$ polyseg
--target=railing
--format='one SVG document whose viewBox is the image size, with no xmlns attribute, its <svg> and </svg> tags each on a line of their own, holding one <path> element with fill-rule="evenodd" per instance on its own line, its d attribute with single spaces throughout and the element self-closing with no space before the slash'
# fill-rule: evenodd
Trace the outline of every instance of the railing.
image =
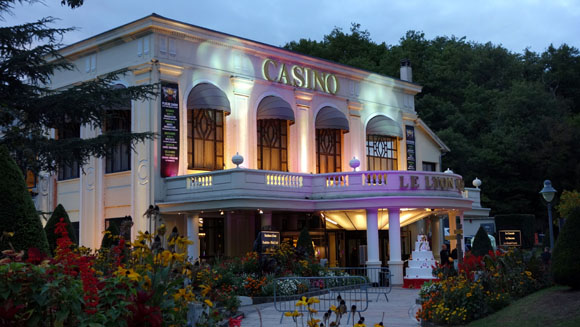
<svg viewBox="0 0 580 327">
<path fill-rule="evenodd" d="M 329 310 L 332 305 L 336 306 L 342 314 L 347 316 L 347 325 L 352 315 L 354 325 L 354 314 L 357 312 L 365 312 L 368 308 L 368 290 L 369 286 L 367 278 L 360 276 L 326 276 L 324 277 L 290 277 L 276 278 L 274 282 L 274 305 L 276 310 L 281 313 L 280 323 L 282 323 L 285 312 L 293 312 L 296 310 L 306 315 L 308 308 L 307 306 L 296 306 L 296 302 L 300 300 L 304 297 L 309 298 L 315 297 L 319 300 L 309 306 L 316 310 L 322 315 Z"/>
<path fill-rule="evenodd" d="M 361 276 L 367 278 L 370 284 L 369 286 L 368 293 L 377 294 L 376 302 L 382 293 L 385 297 L 385 298 L 388 303 L 388 294 L 392 291 L 391 274 L 387 267 L 332 267 L 328 270 L 341 274 L 347 274 L 353 276 Z"/>
<path fill-rule="evenodd" d="M 396 171 L 379 171 L 347 172 L 320 174 L 293 173 L 236 168 L 227 170 L 165 178 L 165 192 L 163 202 L 179 202 L 214 201 L 226 198 L 250 198 L 263 199 L 268 198 L 306 200 L 304 199 L 316 200 L 350 198 L 370 198 L 380 196 L 431 196 L 440 198 L 463 199 L 467 196 L 462 193 L 464 183 L 459 175 L 434 172 Z"/>
</svg>

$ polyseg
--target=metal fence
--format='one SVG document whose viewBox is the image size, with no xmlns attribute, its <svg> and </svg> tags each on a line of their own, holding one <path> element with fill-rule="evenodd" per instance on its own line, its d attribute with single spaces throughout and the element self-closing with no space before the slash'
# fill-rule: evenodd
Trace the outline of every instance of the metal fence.
<svg viewBox="0 0 580 327">
<path fill-rule="evenodd" d="M 347 274 L 351 276 L 361 276 L 367 278 L 369 285 L 368 293 L 377 295 L 376 301 L 378 301 L 381 294 L 385 296 L 386 301 L 388 302 L 388 294 L 392 291 L 391 274 L 388 267 L 330 267 L 329 270 L 339 274 Z"/>
<path fill-rule="evenodd" d="M 360 276 L 326 276 L 324 277 L 284 277 L 275 279 L 274 298 L 275 309 L 282 314 L 280 321 L 281 324 L 286 312 L 294 312 L 295 310 L 306 315 L 308 308 L 307 306 L 296 306 L 296 303 L 304 297 L 308 298 L 315 297 L 318 299 L 318 303 L 312 303 L 309 308 L 314 309 L 323 314 L 329 310 L 333 305 L 339 309 L 343 315 L 347 316 L 347 323 L 352 318 L 354 323 L 354 312 L 365 312 L 368 308 L 368 292 L 369 286 L 367 278 Z"/>
</svg>

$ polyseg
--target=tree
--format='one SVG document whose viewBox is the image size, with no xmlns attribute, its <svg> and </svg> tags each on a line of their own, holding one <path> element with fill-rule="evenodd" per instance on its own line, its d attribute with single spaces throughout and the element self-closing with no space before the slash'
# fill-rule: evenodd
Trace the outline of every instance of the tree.
<svg viewBox="0 0 580 327">
<path fill-rule="evenodd" d="M 305 225 L 304 227 L 301 231 L 298 238 L 296 247 L 299 252 L 304 253 L 310 257 L 314 257 L 314 249 L 312 244 L 312 240 L 308 231 L 308 229 Z"/>
<path fill-rule="evenodd" d="M 50 250 L 53 255 L 57 245 L 57 240 L 60 235 L 56 235 L 55 230 L 56 224 L 60 222 L 61 219 L 64 219 L 63 223 L 66 223 L 68 235 L 73 243 L 78 244 L 75 232 L 73 228 L 68 214 L 62 204 L 58 204 L 54 210 L 51 216 L 47 222 L 44 228 L 45 232 L 48 242 Z"/>
<path fill-rule="evenodd" d="M 571 213 L 556 242 L 552 257 L 552 264 L 551 271 L 556 283 L 569 286 L 575 289 L 580 289 L 580 280 L 578 277 L 580 274 L 580 253 L 578 249 L 580 246 L 580 239 L 578 236 L 580 232 L 580 207 L 576 207 Z"/>
<path fill-rule="evenodd" d="M 561 217 L 566 218 L 571 216 L 573 212 L 576 208 L 580 208 L 580 194 L 577 190 L 571 191 L 564 190 L 560 197 L 559 203 L 556 207 Z"/>
<path fill-rule="evenodd" d="M 108 228 L 106 230 L 103 236 L 101 244 L 101 248 L 103 249 L 107 249 L 112 247 L 117 244 L 118 239 L 120 234 L 120 230 L 116 224 L 110 224 Z"/>
<path fill-rule="evenodd" d="M 110 148 L 122 144 L 134 144 L 153 137 L 152 133 L 138 133 L 111 131 L 92 138 L 83 138 L 77 137 L 57 140 L 49 136 L 49 129 L 66 130 L 78 125 L 83 125 L 93 128 L 102 128 L 105 121 L 113 113 L 106 109 L 122 107 L 127 101 L 147 99 L 156 96 L 157 85 L 136 86 L 124 88 L 111 87 L 125 71 L 112 72 L 64 89 L 56 90 L 47 87 L 54 72 L 60 70 L 71 70 L 75 67 L 60 55 L 58 48 L 62 45 L 57 42 L 63 34 L 72 30 L 71 28 L 50 28 L 55 18 L 47 17 L 37 21 L 16 26 L 0 28 L 0 144 L 7 147 L 18 165 L 24 171 L 29 170 L 36 173 L 42 170 L 52 172 L 62 166 L 83 165 L 92 157 L 105 157 Z M 36 2 L 32 0 L 0 0 L 0 17 L 11 9 L 16 2 Z M 82 5 L 83 0 L 62 0 L 62 4 L 74 8 Z"/>
<path fill-rule="evenodd" d="M 10 243 L 16 251 L 26 251 L 30 248 L 36 248 L 45 254 L 49 254 L 49 249 L 45 233 L 31 197 L 26 187 L 22 173 L 4 146 L 0 146 L 0 233 L 13 233 L 12 238 L 3 237 L 0 246 L 0 251 L 10 249 Z"/>
<path fill-rule="evenodd" d="M 493 251 L 492 245 L 487 233 L 484 228 L 480 226 L 475 236 L 472 248 L 471 253 L 476 256 L 482 256 L 487 255 L 491 251 Z"/>
</svg>

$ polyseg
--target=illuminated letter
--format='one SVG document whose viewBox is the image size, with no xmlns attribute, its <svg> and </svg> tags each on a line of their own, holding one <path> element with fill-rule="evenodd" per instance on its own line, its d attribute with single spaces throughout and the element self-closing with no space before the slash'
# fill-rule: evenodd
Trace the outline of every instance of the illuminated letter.
<svg viewBox="0 0 580 327">
<path fill-rule="evenodd" d="M 415 189 L 419 188 L 419 185 L 417 181 L 418 181 L 418 176 L 412 176 L 410 177 L 411 179 L 411 189 Z"/>
<path fill-rule="evenodd" d="M 400 189 L 406 189 L 410 186 L 407 184 L 406 186 L 404 180 L 404 176 L 400 176 Z"/>
<path fill-rule="evenodd" d="M 294 65 L 291 70 L 292 72 L 293 82 L 294 86 L 301 87 L 305 84 L 304 82 L 304 78 L 302 74 L 302 68 L 296 65 Z"/>
<path fill-rule="evenodd" d="M 283 63 L 281 66 L 278 76 L 278 81 L 279 83 L 283 83 L 289 85 L 291 85 L 291 81 L 290 81 L 286 67 L 287 66 Z"/>
<path fill-rule="evenodd" d="M 272 64 L 275 68 L 277 67 L 277 63 L 274 61 L 270 59 L 265 59 L 267 60 L 264 60 L 262 69 L 264 78 L 269 81 L 274 81 L 270 78 L 269 71 L 269 64 Z"/>
<path fill-rule="evenodd" d="M 430 184 L 429 180 L 429 176 L 425 176 L 425 186 L 427 190 L 433 189 L 433 185 Z"/>
<path fill-rule="evenodd" d="M 314 72 L 314 82 L 313 89 L 316 89 L 318 86 L 322 92 L 325 92 L 326 90 L 324 83 L 325 79 L 325 74 L 321 72 L 315 71 Z"/>
<path fill-rule="evenodd" d="M 337 77 L 333 74 L 327 74 L 325 78 L 325 80 L 326 92 L 334 95 L 335 94 L 336 94 L 339 88 L 339 85 Z M 329 79 L 332 79 L 333 81 L 333 88 L 330 87 Z"/>
<path fill-rule="evenodd" d="M 310 73 L 311 69 L 304 67 L 304 77 L 305 83 L 304 88 L 310 89 L 314 89 L 313 88 L 314 83 L 311 83 Z"/>
</svg>

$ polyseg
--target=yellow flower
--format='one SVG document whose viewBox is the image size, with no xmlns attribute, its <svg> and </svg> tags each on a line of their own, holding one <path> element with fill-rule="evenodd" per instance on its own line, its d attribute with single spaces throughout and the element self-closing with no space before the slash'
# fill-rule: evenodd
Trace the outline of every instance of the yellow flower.
<svg viewBox="0 0 580 327">
<path fill-rule="evenodd" d="M 318 310 L 314 309 L 315 308 L 308 307 L 308 311 L 311 313 L 318 313 Z"/>
<path fill-rule="evenodd" d="M 205 297 L 211 290 L 211 287 L 209 286 L 204 285 L 200 285 L 201 291 L 201 295 Z"/>
<path fill-rule="evenodd" d="M 353 326 L 355 327 L 366 327 L 366 324 L 362 323 L 358 323 Z"/>
<path fill-rule="evenodd" d="M 309 320 L 308 319 L 307 323 L 309 327 L 317 327 L 319 322 L 321 321 L 318 319 L 313 318 Z"/>
<path fill-rule="evenodd" d="M 307 298 L 303 296 L 302 299 L 295 303 L 297 304 L 294 304 L 298 307 L 303 306 L 307 306 Z"/>
<path fill-rule="evenodd" d="M 531 275 L 533 274 L 529 271 L 525 271 L 525 274 L 529 277 L 533 276 Z"/>
<path fill-rule="evenodd" d="M 335 305 L 331 305 L 330 308 L 331 311 L 336 312 L 337 311 L 337 307 Z"/>
<path fill-rule="evenodd" d="M 177 301 L 181 298 L 183 298 L 185 297 L 187 292 L 186 291 L 185 289 L 179 289 L 178 292 L 173 295 L 175 301 Z"/>
<path fill-rule="evenodd" d="M 315 297 L 312 297 L 308 299 L 307 304 L 310 305 L 316 303 L 320 303 L 319 299 Z"/>
<path fill-rule="evenodd" d="M 293 311 L 295 312 L 285 312 L 285 316 L 290 317 L 297 317 L 302 316 L 302 313 L 300 313 L 296 310 Z"/>
<path fill-rule="evenodd" d="M 207 299 L 203 302 L 206 304 L 210 307 L 213 307 L 213 303 L 208 299 Z"/>
</svg>

